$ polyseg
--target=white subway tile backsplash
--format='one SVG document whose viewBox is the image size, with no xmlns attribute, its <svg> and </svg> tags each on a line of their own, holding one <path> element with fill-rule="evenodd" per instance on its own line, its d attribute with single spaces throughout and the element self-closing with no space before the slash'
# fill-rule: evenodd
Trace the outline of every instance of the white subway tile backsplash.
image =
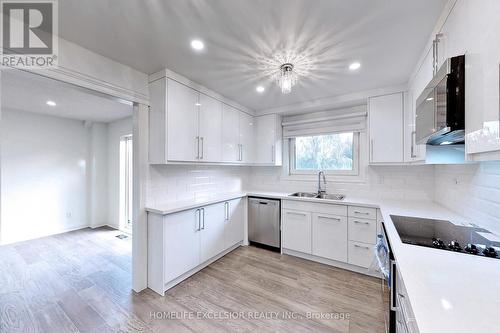
<svg viewBox="0 0 500 333">
<path fill-rule="evenodd" d="M 479 164 L 427 166 L 375 166 L 367 167 L 365 181 L 356 183 L 338 182 L 329 181 L 327 185 L 328 191 L 359 197 L 365 197 L 381 199 L 434 200 L 447 208 L 472 219 L 477 224 L 500 234 L 500 162 L 484 162 Z M 292 180 L 282 176 L 283 170 L 278 167 L 200 166 L 196 165 L 155 165 L 150 167 L 149 203 L 160 204 L 173 201 L 206 198 L 221 193 L 233 192 L 246 189 L 283 192 L 314 191 L 318 188 L 315 181 L 304 181 Z"/>
<path fill-rule="evenodd" d="M 435 171 L 435 200 L 442 205 L 463 215 L 472 219 L 475 224 L 488 229 L 496 233 L 500 233 L 500 162 L 483 162 L 479 164 L 457 165 L 446 165 L 436 166 Z"/>
</svg>

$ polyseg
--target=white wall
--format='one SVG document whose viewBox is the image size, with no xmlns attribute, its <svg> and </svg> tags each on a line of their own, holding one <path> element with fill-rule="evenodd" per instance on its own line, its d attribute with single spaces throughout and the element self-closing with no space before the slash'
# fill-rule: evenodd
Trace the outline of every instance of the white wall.
<svg viewBox="0 0 500 333">
<path fill-rule="evenodd" d="M 471 165 L 448 165 L 436 166 L 435 198 L 437 202 L 450 209 L 470 218 L 473 223 L 497 233 L 500 234 L 500 161 L 493 162 L 483 162 L 479 164 Z"/>
<path fill-rule="evenodd" d="M 2 143 L 1 202 L 1 242 L 5 243 L 38 237 L 82 227 L 87 225 L 87 203 L 86 192 L 87 188 L 86 171 L 87 147 L 87 131 L 82 122 L 78 121 L 4 109 L 2 115 L 0 138 Z"/>
<path fill-rule="evenodd" d="M 120 223 L 119 219 L 120 199 L 120 138 L 125 135 L 130 135 L 133 131 L 133 122 L 132 117 L 130 117 L 114 122 L 108 124 L 107 141 L 108 167 L 107 173 L 108 175 L 108 182 L 107 186 L 108 190 L 108 201 L 107 199 L 108 206 L 107 213 L 108 211 L 107 220 L 109 225 L 115 228 L 120 228 Z"/>
<path fill-rule="evenodd" d="M 107 124 L 103 123 L 93 123 L 88 125 L 88 131 L 87 135 L 88 141 L 88 155 L 87 159 L 88 163 L 87 173 L 88 189 L 87 193 L 88 211 L 88 225 L 93 228 L 108 224 L 108 154 L 107 137 L 108 131 Z"/>
</svg>

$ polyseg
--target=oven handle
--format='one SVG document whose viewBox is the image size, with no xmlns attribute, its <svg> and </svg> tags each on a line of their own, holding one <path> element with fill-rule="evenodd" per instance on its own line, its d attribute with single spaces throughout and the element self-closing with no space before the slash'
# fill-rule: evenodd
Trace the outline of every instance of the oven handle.
<svg viewBox="0 0 500 333">
<path fill-rule="evenodd" d="M 390 264 L 390 307 L 392 311 L 396 311 L 398 309 L 396 295 L 397 295 L 396 290 L 396 271 L 397 273 L 396 265 L 396 261 L 391 259 Z"/>
</svg>

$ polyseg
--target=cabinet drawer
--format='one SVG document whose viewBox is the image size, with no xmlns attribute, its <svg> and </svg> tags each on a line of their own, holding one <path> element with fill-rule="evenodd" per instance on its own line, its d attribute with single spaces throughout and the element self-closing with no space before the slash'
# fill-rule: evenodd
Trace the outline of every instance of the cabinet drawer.
<svg viewBox="0 0 500 333">
<path fill-rule="evenodd" d="M 359 242 L 349 241 L 348 250 L 348 263 L 366 268 L 368 268 L 372 264 L 373 258 L 373 245 Z"/>
<path fill-rule="evenodd" d="M 351 217 L 359 218 L 372 219 L 376 219 L 376 208 L 372 208 L 353 206 L 349 206 L 348 211 L 348 216 Z"/>
<path fill-rule="evenodd" d="M 283 200 L 282 205 L 283 209 L 288 209 L 304 211 L 326 214 L 343 216 L 347 216 L 347 205 L 326 204 L 320 203 L 308 202 L 293 200 Z"/>
<path fill-rule="evenodd" d="M 349 240 L 354 241 L 372 244 L 375 244 L 376 240 L 377 223 L 376 220 L 349 217 L 348 222 L 348 230 Z"/>
</svg>

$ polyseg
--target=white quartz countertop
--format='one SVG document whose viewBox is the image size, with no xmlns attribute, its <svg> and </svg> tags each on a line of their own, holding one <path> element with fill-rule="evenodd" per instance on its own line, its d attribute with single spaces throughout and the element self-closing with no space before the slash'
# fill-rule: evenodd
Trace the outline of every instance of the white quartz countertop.
<svg viewBox="0 0 500 333">
<path fill-rule="evenodd" d="M 492 332 L 500 330 L 500 318 L 498 314 L 500 307 L 500 260 L 445 251 L 402 243 L 389 215 L 398 215 L 447 220 L 457 224 L 467 224 L 471 221 L 435 203 L 427 201 L 395 201 L 348 197 L 341 201 L 306 198 L 289 197 L 290 193 L 257 191 L 252 191 L 223 194 L 204 199 L 170 203 L 145 209 L 149 212 L 160 214 L 169 214 L 210 204 L 247 196 L 253 196 L 280 199 L 362 206 L 380 208 L 385 223 L 387 234 L 417 322 L 420 333 L 449 332 Z"/>
<path fill-rule="evenodd" d="M 411 245 L 402 243 L 389 215 L 399 215 L 448 220 L 456 224 L 467 224 L 471 222 L 437 204 L 429 202 L 422 203 L 414 202 L 381 202 L 380 206 L 391 246 L 400 272 L 407 291 L 420 333 L 443 332 L 495 332 L 500 330 L 500 260 Z"/>
</svg>

